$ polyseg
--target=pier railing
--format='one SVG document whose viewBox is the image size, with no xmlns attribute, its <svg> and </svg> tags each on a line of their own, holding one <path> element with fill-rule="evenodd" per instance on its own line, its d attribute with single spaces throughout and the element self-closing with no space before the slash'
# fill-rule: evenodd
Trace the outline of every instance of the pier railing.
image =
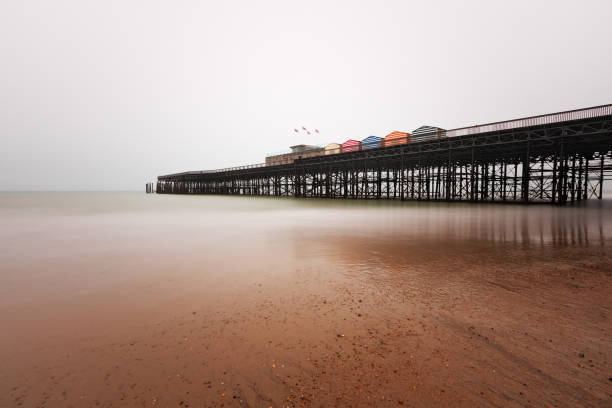
<svg viewBox="0 0 612 408">
<path fill-rule="evenodd" d="M 489 132 L 514 129 L 526 127 L 559 123 L 568 121 L 592 118 L 596 117 L 612 115 L 612 105 L 603 105 L 594 107 L 556 113 L 529 117 L 514 120 L 497 122 L 454 129 L 445 131 L 445 137 L 451 137 L 462 136 Z"/>
<path fill-rule="evenodd" d="M 246 165 L 231 167 L 224 168 L 211 170 L 191 171 L 184 172 L 178 173 L 174 173 L 167 176 L 171 176 L 175 177 L 180 176 L 190 176 L 208 174 L 213 174 L 226 172 L 231 171 L 248 169 L 255 168 L 265 167 L 267 165 L 264 163 L 258 163 L 256 164 Z M 162 180 L 166 176 L 159 176 Z"/>
<path fill-rule="evenodd" d="M 212 172 L 216 172 L 217 173 L 231 171 L 237 170 L 241 170 L 255 168 L 265 167 L 267 165 L 264 163 L 259 163 L 255 164 L 247 165 L 233 167 L 223 168 L 222 169 L 212 170 Z"/>
</svg>

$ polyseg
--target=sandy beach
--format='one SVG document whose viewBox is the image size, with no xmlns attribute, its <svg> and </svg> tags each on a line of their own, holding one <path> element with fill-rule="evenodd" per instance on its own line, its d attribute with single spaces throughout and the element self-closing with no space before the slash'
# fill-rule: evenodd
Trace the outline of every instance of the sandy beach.
<svg viewBox="0 0 612 408">
<path fill-rule="evenodd" d="M 119 210 L 110 213 L 95 206 L 96 198 L 82 203 L 84 213 L 69 217 L 53 203 L 28 223 L 13 211 L 1 238 L 14 246 L 3 251 L 3 268 L 0 407 L 364 407 L 381 406 L 608 407 L 612 397 L 612 321 L 612 259 L 607 232 L 608 221 L 598 213 L 574 230 L 572 210 L 543 219 L 543 233 L 535 233 L 529 217 L 542 218 L 546 210 L 494 206 L 485 210 L 451 208 L 453 223 L 436 222 L 439 207 L 352 207 L 294 208 L 285 201 L 259 200 L 245 211 L 243 199 L 213 199 L 214 218 L 192 198 L 171 197 L 161 206 L 180 206 L 181 218 L 129 196 L 119 198 Z M 348 218 L 375 217 L 377 221 L 359 228 L 338 229 Z M 533 228 L 501 231 L 500 217 Z M 26 244 L 38 255 L 27 260 L 13 249 Z M 310 225 L 314 209 L 326 218 L 325 227 Z M 567 229 L 546 224 L 563 218 Z M 425 226 L 440 233 L 417 234 Z M 229 218 L 233 219 L 235 229 L 223 229 Z M 411 219 L 410 226 L 396 220 Z"/>
</svg>

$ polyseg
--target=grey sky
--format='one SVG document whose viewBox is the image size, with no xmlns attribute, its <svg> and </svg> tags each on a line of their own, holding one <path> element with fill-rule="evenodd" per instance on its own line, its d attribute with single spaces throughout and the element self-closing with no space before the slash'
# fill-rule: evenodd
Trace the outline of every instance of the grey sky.
<svg viewBox="0 0 612 408">
<path fill-rule="evenodd" d="M 159 174 L 263 162 L 265 155 L 297 143 L 321 143 L 386 134 L 394 130 L 410 131 L 423 124 L 450 128 L 612 102 L 612 1 L 347 1 L 170 1 L 2 0 L 0 4 L 0 190 L 92 190 L 140 189 Z M 297 138 L 292 129 L 303 126 L 317 128 L 322 132 L 309 138 Z"/>
</svg>

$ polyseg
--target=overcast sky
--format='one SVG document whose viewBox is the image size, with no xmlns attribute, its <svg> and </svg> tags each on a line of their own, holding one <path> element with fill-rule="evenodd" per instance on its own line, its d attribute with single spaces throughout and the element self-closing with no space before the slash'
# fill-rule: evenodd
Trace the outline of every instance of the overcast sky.
<svg viewBox="0 0 612 408">
<path fill-rule="evenodd" d="M 385 134 L 395 130 L 410 131 L 423 124 L 451 128 L 544 113 L 612 103 L 612 1 L 329 1 L 173 1 L 1 0 L 0 5 L 0 190 L 141 190 L 158 175 L 179 171 L 208 169 L 263 162 L 265 155 L 298 143 L 318 144 Z M 319 134 L 297 136 L 294 127 L 319 128 Z"/>
</svg>

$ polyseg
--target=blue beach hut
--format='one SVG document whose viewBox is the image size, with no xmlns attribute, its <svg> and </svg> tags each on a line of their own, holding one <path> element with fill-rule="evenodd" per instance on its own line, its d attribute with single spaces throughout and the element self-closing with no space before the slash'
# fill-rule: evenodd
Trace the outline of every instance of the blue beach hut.
<svg viewBox="0 0 612 408">
<path fill-rule="evenodd" d="M 369 136 L 362 140 L 362 149 L 368 149 L 382 147 L 384 143 L 383 142 L 383 138 L 375 136 Z"/>
</svg>

